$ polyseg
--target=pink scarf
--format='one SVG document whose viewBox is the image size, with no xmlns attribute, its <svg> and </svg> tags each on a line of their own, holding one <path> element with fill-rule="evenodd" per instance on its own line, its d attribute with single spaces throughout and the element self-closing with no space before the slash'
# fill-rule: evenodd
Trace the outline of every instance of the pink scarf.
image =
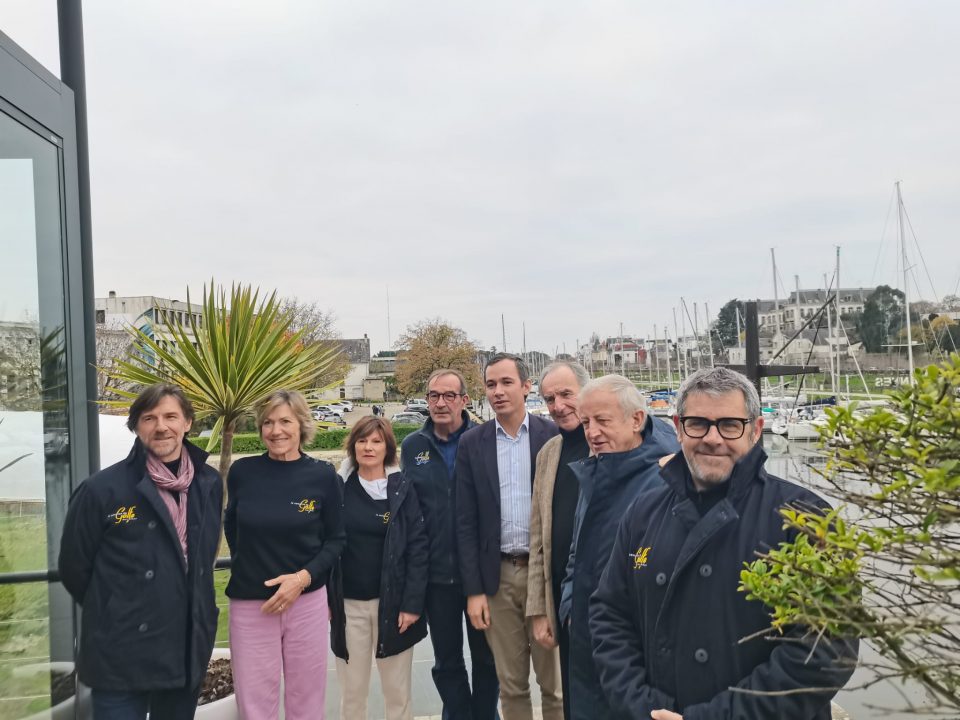
<svg viewBox="0 0 960 720">
<path fill-rule="evenodd" d="M 185 562 L 187 558 L 187 503 L 188 491 L 194 475 L 194 468 L 185 446 L 181 452 L 179 472 L 175 477 L 168 467 L 151 453 L 147 452 L 147 462 L 146 469 L 158 489 L 174 523 L 181 546 Z"/>
</svg>

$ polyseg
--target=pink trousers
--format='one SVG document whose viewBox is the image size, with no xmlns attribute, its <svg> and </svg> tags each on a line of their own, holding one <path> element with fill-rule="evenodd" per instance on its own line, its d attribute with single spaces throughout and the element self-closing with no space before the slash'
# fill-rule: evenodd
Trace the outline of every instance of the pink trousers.
<svg viewBox="0 0 960 720">
<path fill-rule="evenodd" d="M 303 594 L 280 615 L 264 614 L 259 610 L 264 600 L 231 600 L 229 622 L 231 655 L 236 697 L 241 717 L 245 720 L 275 720 L 279 713 L 280 685 L 282 672 L 284 691 L 284 713 L 286 720 L 324 719 L 329 626 L 326 588 L 321 589 Z"/>
</svg>

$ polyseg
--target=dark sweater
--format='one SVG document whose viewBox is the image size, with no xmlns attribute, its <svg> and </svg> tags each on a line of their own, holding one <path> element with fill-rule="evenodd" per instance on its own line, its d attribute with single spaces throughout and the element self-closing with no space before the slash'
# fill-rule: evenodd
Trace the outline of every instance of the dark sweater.
<svg viewBox="0 0 960 720">
<path fill-rule="evenodd" d="M 240 459 L 233 464 L 228 475 L 228 502 L 224 519 L 224 533 L 232 555 L 232 574 L 226 589 L 227 596 L 236 599 L 269 599 L 279 587 L 264 587 L 265 580 L 306 569 L 312 578 L 306 592 L 314 591 L 326 583 L 330 569 L 343 550 L 345 540 L 338 478 L 332 466 L 305 455 L 294 461 L 275 461 L 264 455 Z"/>
<path fill-rule="evenodd" d="M 685 484 L 688 496 L 697 510 L 700 517 L 704 517 L 712 508 L 727 496 L 729 485 L 728 481 L 715 485 L 704 490 L 698 490 L 694 484 L 688 466 L 685 479 Z"/>
<path fill-rule="evenodd" d="M 390 517 L 388 500 L 374 500 L 362 487 L 354 472 L 344 486 L 344 521 L 347 538 L 347 543 L 342 556 L 344 598 L 358 600 L 371 600 L 379 597 L 384 549 L 387 527 Z"/>
<path fill-rule="evenodd" d="M 554 595 L 559 603 L 561 584 L 566 572 L 573 532 L 575 511 L 579 494 L 579 481 L 568 464 L 589 457 L 589 448 L 582 425 L 578 425 L 573 431 L 560 430 L 562 437 L 562 445 L 554 488 L 552 510 L 552 530 L 551 534 L 552 552 L 551 567 Z"/>
</svg>

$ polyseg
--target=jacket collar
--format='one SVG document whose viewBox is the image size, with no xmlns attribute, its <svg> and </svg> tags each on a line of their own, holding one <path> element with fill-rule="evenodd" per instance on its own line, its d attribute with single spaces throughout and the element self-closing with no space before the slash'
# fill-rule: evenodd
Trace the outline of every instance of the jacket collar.
<svg viewBox="0 0 960 720">
<path fill-rule="evenodd" d="M 138 475 L 145 471 L 147 451 L 139 437 L 136 438 L 130 452 L 124 461 L 128 465 L 138 469 Z M 195 469 L 197 475 L 199 475 L 199 470 L 203 468 L 209 457 L 209 453 L 202 449 L 191 443 L 188 438 L 184 437 L 182 444 L 187 450 Z"/>
<path fill-rule="evenodd" d="M 387 477 L 387 496 L 391 512 L 396 512 L 402 502 L 407 495 L 409 483 L 398 465 L 393 465 L 385 468 L 385 473 Z M 350 476 L 356 473 L 357 467 L 348 455 L 341 464 L 338 473 L 344 484 L 349 480 Z"/>
<path fill-rule="evenodd" d="M 727 481 L 730 485 L 727 494 L 727 499 L 734 504 L 745 494 L 753 483 L 759 481 L 765 481 L 767 476 L 764 466 L 767 456 L 759 440 L 750 451 L 736 462 L 730 477 Z M 665 481 L 676 494 L 682 497 L 687 497 L 686 482 L 691 479 L 689 467 L 681 451 L 661 469 L 661 475 Z"/>
<path fill-rule="evenodd" d="M 357 471 L 357 467 L 353 460 L 348 455 L 342 462 L 337 473 L 345 484 L 353 472 Z M 388 480 L 394 475 L 400 473 L 400 468 L 397 464 L 385 467 L 385 474 Z"/>
<path fill-rule="evenodd" d="M 435 433 L 433 420 L 428 416 L 423 426 L 416 432 L 422 435 L 427 439 L 434 443 L 439 441 Z M 469 415 L 466 410 L 461 410 L 461 416 L 463 420 L 463 424 L 456 434 L 462 437 L 462 434 L 477 424 L 471 420 Z"/>
<path fill-rule="evenodd" d="M 571 469 L 577 477 L 583 490 L 591 487 L 602 465 L 604 476 L 612 478 L 614 482 L 630 479 L 647 468 L 661 457 L 675 451 L 675 442 L 666 424 L 648 415 L 641 431 L 642 443 L 637 447 L 628 451 L 613 453 L 605 453 L 599 456 L 592 455 L 585 459 L 570 464 Z"/>
</svg>

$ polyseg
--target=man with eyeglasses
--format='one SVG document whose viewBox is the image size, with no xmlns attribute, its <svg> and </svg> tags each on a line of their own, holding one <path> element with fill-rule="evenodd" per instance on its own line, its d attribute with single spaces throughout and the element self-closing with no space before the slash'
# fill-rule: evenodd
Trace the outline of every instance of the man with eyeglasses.
<svg viewBox="0 0 960 720">
<path fill-rule="evenodd" d="M 464 432 L 475 425 L 465 409 L 469 401 L 464 377 L 458 370 L 438 369 L 428 377 L 426 397 L 430 417 L 421 428 L 407 436 L 401 445 L 401 464 L 404 472 L 413 482 L 419 497 L 430 543 L 429 580 L 425 605 L 430 637 L 434 651 L 433 678 L 443 704 L 442 720 L 491 720 L 496 717 L 499 688 L 493 657 L 483 633 L 466 621 L 468 642 L 471 653 L 473 690 L 468 681 L 463 650 L 463 626 L 466 616 L 466 598 L 461 582 L 459 559 L 456 546 L 454 465 L 460 439 Z"/>
<path fill-rule="evenodd" d="M 703 720 L 715 718 L 826 720 L 831 717 L 830 700 L 852 675 L 858 653 L 856 640 L 803 636 L 787 627 L 784 637 L 770 632 L 769 608 L 738 591 L 739 572 L 756 554 L 791 540 L 796 531 L 785 529 L 780 511 L 784 506 L 827 509 L 827 503 L 808 490 L 768 474 L 764 468 L 766 456 L 759 442 L 763 423 L 757 391 L 745 376 L 720 366 L 695 372 L 680 386 L 674 421 L 682 451 L 661 469 L 664 484 L 638 497 L 625 515 L 597 591 L 591 599 L 589 618 L 595 660 L 606 697 L 617 714 L 656 720 Z"/>
</svg>

